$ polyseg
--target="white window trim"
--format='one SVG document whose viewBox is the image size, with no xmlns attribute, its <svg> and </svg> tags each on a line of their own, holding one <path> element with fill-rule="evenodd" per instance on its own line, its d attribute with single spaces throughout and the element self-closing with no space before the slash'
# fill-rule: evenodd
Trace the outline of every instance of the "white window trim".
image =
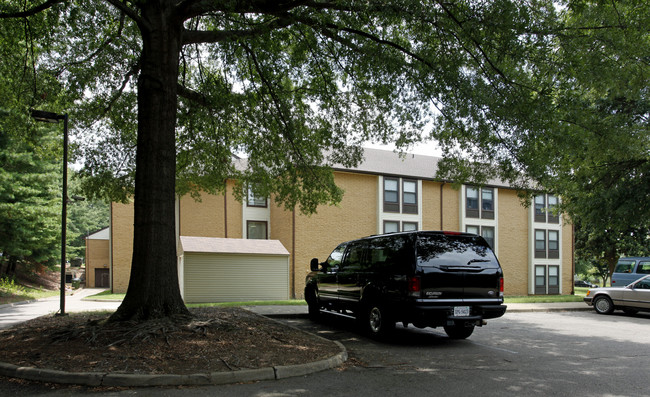
<svg viewBox="0 0 650 397">
<path fill-rule="evenodd" d="M 383 212 L 384 182 L 384 176 L 379 175 L 378 178 L 378 188 L 377 201 L 378 199 L 377 230 L 377 234 L 383 234 L 384 221 L 396 221 L 400 222 L 400 228 L 403 222 L 408 222 L 417 223 L 418 227 L 418 230 L 423 230 L 422 221 L 422 180 L 412 177 L 405 177 L 385 176 L 389 178 L 397 179 L 400 187 L 399 202 L 401 209 L 402 203 L 402 190 L 401 188 L 403 179 L 412 180 L 417 181 L 417 188 L 418 214 L 407 214 L 392 212 Z"/>
<path fill-rule="evenodd" d="M 493 227 L 494 229 L 494 245 L 493 250 L 498 257 L 499 237 L 498 227 L 499 209 L 499 188 L 492 186 L 488 187 L 493 190 L 494 219 L 485 219 L 481 217 L 477 218 L 467 218 L 466 213 L 466 186 L 478 188 L 479 198 L 479 209 L 481 206 L 481 201 L 482 193 L 481 188 L 471 185 L 463 185 L 460 191 L 460 219 L 461 223 L 460 227 L 460 231 L 465 232 L 466 230 L 466 226 Z"/>
<path fill-rule="evenodd" d="M 561 213 L 559 217 L 559 223 L 539 222 L 535 221 L 535 202 L 534 195 L 531 199 L 531 204 L 528 212 L 529 226 L 528 230 L 529 242 L 528 259 L 529 257 L 529 272 L 530 276 L 528 284 L 528 290 L 529 294 L 535 294 L 535 278 L 534 273 L 535 269 L 535 265 L 558 266 L 559 270 L 559 287 L 561 293 L 564 282 L 571 282 L 574 280 L 564 280 L 563 275 L 563 218 Z M 535 230 L 545 230 L 546 238 L 546 247 L 547 253 L 546 258 L 535 258 Z M 558 231 L 558 258 L 552 259 L 548 258 L 548 247 L 549 249 L 548 231 Z M 548 200 L 546 196 L 545 202 L 548 207 Z M 560 200 L 558 197 L 558 204 Z"/>
<path fill-rule="evenodd" d="M 271 239 L 272 234 L 271 225 L 271 214 L 270 210 L 271 202 L 267 196 L 267 207 L 262 207 L 248 206 L 246 202 L 242 203 L 242 233 L 241 235 L 243 239 L 247 239 L 247 227 L 248 221 L 263 221 L 267 222 L 267 239 Z M 248 190 L 246 190 L 246 201 L 248 196 L 247 197 Z"/>
</svg>

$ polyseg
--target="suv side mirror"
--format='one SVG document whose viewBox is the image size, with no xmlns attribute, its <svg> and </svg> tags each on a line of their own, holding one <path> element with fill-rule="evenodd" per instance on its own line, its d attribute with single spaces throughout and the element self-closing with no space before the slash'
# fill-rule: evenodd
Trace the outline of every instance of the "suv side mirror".
<svg viewBox="0 0 650 397">
<path fill-rule="evenodd" d="M 319 262 L 317 258 L 313 258 L 310 262 L 310 270 L 313 271 L 318 271 L 319 269 Z"/>
</svg>

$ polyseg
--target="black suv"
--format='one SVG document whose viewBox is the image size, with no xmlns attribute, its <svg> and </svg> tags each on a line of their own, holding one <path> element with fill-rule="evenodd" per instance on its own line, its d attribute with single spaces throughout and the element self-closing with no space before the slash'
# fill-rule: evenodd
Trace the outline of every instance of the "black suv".
<svg viewBox="0 0 650 397">
<path fill-rule="evenodd" d="M 452 232 L 418 231 L 372 236 L 340 244 L 322 264 L 315 257 L 311 262 L 311 272 L 306 278 L 305 296 L 311 317 L 315 320 L 323 309 L 346 315 L 352 314 L 372 336 L 382 336 L 390 332 L 396 323 L 412 324 L 418 328 L 443 326 L 448 336 L 455 339 L 464 339 L 471 335 L 475 326 L 483 326 L 486 320 L 504 315 L 506 307 L 503 303 L 503 274 L 496 256 L 483 238 L 474 234 Z"/>
</svg>

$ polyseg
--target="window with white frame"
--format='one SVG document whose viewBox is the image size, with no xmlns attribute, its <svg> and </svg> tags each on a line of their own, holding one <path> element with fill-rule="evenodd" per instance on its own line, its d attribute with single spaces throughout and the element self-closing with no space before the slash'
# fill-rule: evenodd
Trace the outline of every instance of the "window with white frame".
<svg viewBox="0 0 650 397">
<path fill-rule="evenodd" d="M 474 187 L 466 186 L 466 217 L 473 218 L 480 218 L 479 201 L 479 189 Z"/>
<path fill-rule="evenodd" d="M 418 229 L 418 223 L 416 222 L 402 222 L 402 231 L 417 231 Z"/>
<path fill-rule="evenodd" d="M 479 235 L 485 239 L 489 246 L 493 249 L 495 249 L 495 228 L 491 226 L 466 225 L 466 232 L 475 234 Z"/>
<path fill-rule="evenodd" d="M 559 241 L 560 234 L 558 230 L 549 230 L 535 229 L 535 258 L 559 259 L 560 244 Z"/>
<path fill-rule="evenodd" d="M 399 204 L 399 180 L 395 178 L 384 178 L 384 185 L 383 204 L 384 212 L 399 212 L 400 205 Z"/>
<path fill-rule="evenodd" d="M 393 233 L 401 231 L 407 232 L 408 231 L 418 231 L 418 222 L 403 221 L 403 222 L 391 220 L 385 220 L 383 226 L 383 233 Z"/>
<path fill-rule="evenodd" d="M 268 234 L 267 230 L 268 223 L 265 221 L 260 221 L 250 220 L 246 222 L 247 226 L 247 239 L 268 239 Z"/>
<path fill-rule="evenodd" d="M 559 258 L 559 231 L 555 230 L 548 230 L 548 258 L 555 259 Z"/>
<path fill-rule="evenodd" d="M 247 196 L 247 206 L 252 207 L 267 207 L 267 199 L 265 196 L 261 196 L 255 193 L 254 190 L 249 187 L 248 189 Z"/>
<path fill-rule="evenodd" d="M 546 237 L 546 230 L 542 230 L 536 229 L 534 233 L 535 233 L 535 258 L 547 258 Z"/>
<path fill-rule="evenodd" d="M 556 213 L 556 209 L 558 205 L 558 200 L 557 196 L 552 195 L 548 194 L 539 194 L 534 197 L 534 218 L 535 222 L 544 223 L 550 223 L 559 224 L 559 217 Z"/>
<path fill-rule="evenodd" d="M 403 179 L 402 182 L 402 212 L 410 214 L 418 214 L 418 203 L 417 180 L 411 180 Z"/>
<path fill-rule="evenodd" d="M 559 266 L 555 265 L 535 265 L 535 286 L 534 293 L 539 295 L 548 294 L 560 294 L 560 289 L 559 285 L 560 281 Z"/>
<path fill-rule="evenodd" d="M 494 188 L 479 188 L 470 186 L 466 186 L 465 195 L 466 195 L 465 202 L 465 217 L 470 218 L 495 219 L 495 211 Z"/>
<path fill-rule="evenodd" d="M 400 222 L 398 221 L 384 221 L 384 233 L 395 233 L 400 231 Z"/>
<path fill-rule="evenodd" d="M 404 179 L 392 177 L 383 177 L 383 211 L 388 212 L 408 214 L 418 214 L 418 180 Z"/>
</svg>

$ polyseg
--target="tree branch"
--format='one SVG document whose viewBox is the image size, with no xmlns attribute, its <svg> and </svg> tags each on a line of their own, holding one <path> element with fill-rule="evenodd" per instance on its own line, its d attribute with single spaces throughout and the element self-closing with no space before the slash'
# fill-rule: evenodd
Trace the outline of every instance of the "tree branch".
<svg viewBox="0 0 650 397">
<path fill-rule="evenodd" d="M 179 83 L 177 86 L 177 91 L 179 96 L 189 100 L 205 107 L 209 107 L 211 106 L 207 96 L 199 92 L 193 90 Z"/>
<path fill-rule="evenodd" d="M 125 13 L 121 13 L 120 21 L 119 23 L 118 30 L 115 35 L 111 36 L 98 47 L 96 51 L 89 55 L 85 58 L 81 60 L 70 63 L 70 65 L 78 65 L 83 64 L 90 61 L 96 57 L 116 39 L 116 38 L 121 36 L 124 27 L 125 17 Z"/>
<path fill-rule="evenodd" d="M 105 0 L 109 3 L 121 11 L 125 14 L 135 22 L 136 22 L 141 29 L 144 29 L 148 27 L 148 25 L 145 20 L 141 18 L 139 14 L 132 8 L 128 6 L 120 0 Z"/>
<path fill-rule="evenodd" d="M 63 2 L 66 0 L 48 0 L 44 3 L 36 6 L 30 9 L 19 12 L 12 12 L 0 13 L 0 18 L 20 18 L 32 16 L 40 12 L 50 8 L 55 5 Z"/>
<path fill-rule="evenodd" d="M 284 14 L 266 24 L 247 30 L 217 31 L 202 31 L 184 30 L 183 35 L 183 45 L 202 43 L 215 43 L 229 41 L 234 41 L 239 39 L 258 36 L 269 32 L 287 27 L 296 22 L 286 14 Z"/>
<path fill-rule="evenodd" d="M 246 2 L 230 2 L 226 5 L 212 0 L 184 0 L 176 7 L 177 13 L 175 13 L 185 20 L 212 12 L 245 13 L 272 14 L 285 13 L 297 7 L 311 3 L 310 1 L 302 0 L 279 1 L 273 0 L 254 0 Z"/>
</svg>

